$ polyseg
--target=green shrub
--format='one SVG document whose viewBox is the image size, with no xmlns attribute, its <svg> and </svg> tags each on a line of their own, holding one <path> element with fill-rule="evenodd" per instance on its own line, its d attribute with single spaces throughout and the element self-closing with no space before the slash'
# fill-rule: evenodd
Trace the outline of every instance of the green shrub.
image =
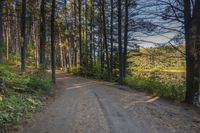
<svg viewBox="0 0 200 133">
<path fill-rule="evenodd" d="M 105 70 L 102 74 L 101 70 L 101 66 L 99 62 L 97 62 L 97 63 L 92 66 L 93 67 L 89 66 L 84 66 L 84 65 L 75 72 L 72 71 L 73 74 L 76 74 L 84 77 L 88 77 L 96 79 L 101 79 L 99 80 L 103 79 L 106 80 L 107 78 L 107 73 Z"/>
<path fill-rule="evenodd" d="M 44 75 L 40 74 L 35 74 L 37 75 L 32 75 L 30 78 L 29 82 L 27 84 L 27 91 L 32 92 L 43 92 L 41 91 L 45 92 L 50 90 L 52 85 L 51 81 L 46 79 Z"/>
<path fill-rule="evenodd" d="M 5 97 L 3 96 L 1 96 L 0 103 L 0 124 L 13 123 L 15 123 L 22 119 L 24 115 L 25 115 L 29 112 L 35 111 L 37 108 L 41 106 L 41 102 L 37 99 L 33 97 L 24 95 L 22 95 L 16 94 L 18 95 L 13 95 Z"/>
<path fill-rule="evenodd" d="M 175 99 L 181 101 L 184 99 L 185 90 L 183 86 L 176 85 L 170 84 L 165 84 L 158 81 L 153 80 L 137 76 L 133 75 L 134 76 L 127 76 L 125 79 L 126 84 L 129 86 L 138 90 L 141 90 L 146 91 L 153 94 L 153 95 L 160 96 L 168 98 Z"/>
<path fill-rule="evenodd" d="M 0 87 L 0 125 L 3 124 L 13 123 L 17 122 L 23 118 L 29 112 L 31 112 L 37 110 L 41 105 L 41 100 L 40 100 L 43 96 L 43 92 L 48 92 L 51 90 L 52 86 L 51 81 L 47 79 L 47 77 L 43 74 L 36 73 L 34 74 L 17 72 L 14 68 L 1 65 L 0 66 L 0 78 L 3 82 Z"/>
</svg>

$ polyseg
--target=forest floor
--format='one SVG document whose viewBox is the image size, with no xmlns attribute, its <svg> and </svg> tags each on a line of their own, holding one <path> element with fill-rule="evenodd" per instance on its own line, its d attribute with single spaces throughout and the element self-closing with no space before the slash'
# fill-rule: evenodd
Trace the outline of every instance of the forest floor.
<svg viewBox="0 0 200 133">
<path fill-rule="evenodd" d="M 198 109 L 163 99 L 156 97 L 121 86 L 111 83 L 83 78 L 69 75 L 59 74 L 57 78 L 57 93 L 54 100 L 46 108 L 43 112 L 36 114 L 32 121 L 21 127 L 17 132 L 20 133 L 199 133 L 200 129 L 200 114 Z"/>
</svg>

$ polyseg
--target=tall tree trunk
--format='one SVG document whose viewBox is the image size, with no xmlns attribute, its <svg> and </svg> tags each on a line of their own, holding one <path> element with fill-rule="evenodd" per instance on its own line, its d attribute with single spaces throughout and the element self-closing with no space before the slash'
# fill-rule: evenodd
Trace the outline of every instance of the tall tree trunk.
<svg viewBox="0 0 200 133">
<path fill-rule="evenodd" d="M 106 20 L 105 15 L 105 0 L 102 0 L 102 7 L 103 21 L 103 29 L 104 43 L 105 48 L 106 52 L 106 60 L 107 68 L 108 80 L 111 81 L 111 74 L 110 68 L 109 55 L 108 50 L 107 35 L 106 26 L 106 22 L 105 18 Z"/>
<path fill-rule="evenodd" d="M 194 98 L 199 89 L 199 80 L 198 69 L 200 69 L 196 67 L 200 66 L 198 64 L 199 57 L 198 56 L 199 52 L 198 45 L 200 44 L 196 44 L 195 39 L 198 35 L 197 28 L 199 24 L 198 21 L 196 24 L 194 21 L 198 20 L 200 16 L 197 15 L 199 14 L 200 2 L 197 0 L 196 0 L 195 5 L 193 9 L 193 15 L 191 15 L 192 10 L 191 5 L 191 1 L 189 0 L 184 0 L 184 11 L 185 29 L 185 33 L 186 51 L 186 93 L 185 102 L 191 104 L 194 102 Z"/>
<path fill-rule="evenodd" d="M 25 71 L 26 67 L 26 50 L 27 46 L 26 41 L 26 0 L 22 0 L 22 8 L 21 23 L 21 33 L 22 39 L 21 54 L 21 71 Z"/>
<path fill-rule="evenodd" d="M 110 40 L 111 46 L 110 52 L 111 51 L 110 57 L 110 61 L 111 73 L 111 78 L 112 80 L 113 66 L 113 6 L 114 8 L 113 4 L 113 0 L 111 0 L 111 15 L 110 28 L 111 26 L 110 31 L 110 38 L 111 36 Z"/>
<path fill-rule="evenodd" d="M 102 18 L 103 15 L 102 10 L 102 0 L 99 0 L 99 6 L 100 4 L 99 11 L 99 43 L 100 55 L 101 69 L 101 74 L 103 74 L 104 70 L 104 63 L 105 65 L 104 60 L 104 52 L 103 37 L 103 26 L 102 22 L 103 24 L 102 20 L 103 16 Z"/>
<path fill-rule="evenodd" d="M 197 67 L 194 69 L 197 69 L 197 73 L 196 73 L 198 77 L 197 85 L 198 83 L 196 90 L 199 96 L 200 96 L 200 1 L 197 1 L 196 3 L 197 5 L 195 9 L 196 14 L 194 14 L 196 21 L 195 20 L 196 26 L 196 31 L 197 29 L 196 34 L 197 32 L 196 39 L 196 43 L 197 47 L 196 48 L 197 52 L 197 56 L 195 57 L 197 57 L 196 62 L 197 65 L 194 65 Z"/>
<path fill-rule="evenodd" d="M 3 42 L 4 44 L 3 39 L 3 8 L 4 0 L 1 0 L 0 3 L 0 65 L 3 61 Z"/>
<path fill-rule="evenodd" d="M 191 21 L 191 14 L 190 16 L 191 8 L 191 4 L 189 0 L 184 0 L 184 12 L 185 28 L 185 33 L 186 49 L 186 93 L 185 102 L 190 103 L 194 102 L 193 101 L 194 95 L 194 70 L 193 72 L 194 66 L 194 59 L 192 49 L 191 31 L 190 23 Z"/>
<path fill-rule="evenodd" d="M 52 79 L 53 83 L 56 83 L 55 71 L 56 67 L 55 62 L 55 12 L 56 0 L 52 0 L 52 7 L 51 22 L 51 63 L 52 75 Z"/>
<path fill-rule="evenodd" d="M 88 50 L 89 52 L 88 47 L 88 8 L 87 10 L 88 6 L 88 2 L 89 1 L 85 0 L 85 48 L 84 53 L 85 57 L 84 60 L 86 63 L 87 65 L 88 63 L 88 57 L 89 53 Z"/>
<path fill-rule="evenodd" d="M 119 83 L 122 84 L 123 84 L 123 58 L 122 47 L 122 43 L 121 30 L 121 26 L 122 28 L 121 23 L 121 0 L 118 0 L 118 38 L 119 48 L 118 46 L 119 54 Z"/>
<path fill-rule="evenodd" d="M 75 66 L 77 69 L 77 41 L 76 37 L 77 31 L 76 32 L 77 24 L 77 3 L 76 2 L 78 1 L 74 0 L 74 22 L 75 20 L 74 27 L 74 39 L 75 37 L 74 42 L 75 45 L 74 50 L 74 54 L 75 52 L 74 57 L 75 55 L 74 59 L 75 57 Z"/>
<path fill-rule="evenodd" d="M 123 71 L 123 75 L 125 79 L 126 75 L 127 71 L 126 73 L 127 67 L 127 53 L 128 39 L 128 11 L 129 5 L 128 4 L 128 0 L 125 0 L 125 20 L 124 35 L 124 56 Z"/>
<path fill-rule="evenodd" d="M 46 66 L 45 63 L 46 65 L 45 59 L 45 55 L 46 51 L 45 53 L 46 38 L 46 24 L 45 9 L 45 0 L 42 0 L 41 3 L 41 16 L 40 31 L 40 66 L 42 70 L 44 70 Z"/>
<path fill-rule="evenodd" d="M 79 7 L 78 5 L 79 10 L 78 8 L 79 12 L 79 53 L 80 59 L 79 57 L 80 61 L 80 69 L 83 70 L 81 69 L 82 65 L 82 31 L 81 27 L 82 29 L 81 22 L 81 3 L 82 5 L 81 0 L 79 0 L 78 3 Z"/>
<path fill-rule="evenodd" d="M 192 23 L 190 24 L 192 24 L 191 28 L 193 44 L 195 44 L 194 48 L 195 50 L 194 56 L 195 60 L 194 69 L 195 72 L 193 73 L 195 74 L 194 77 L 194 94 L 195 96 L 199 95 L 200 89 L 200 1 L 198 0 L 196 0 L 195 3 L 194 7 L 193 8 Z"/>
<path fill-rule="evenodd" d="M 93 57 L 92 59 L 93 53 L 93 44 L 94 46 L 93 39 L 93 16 L 94 18 L 93 13 L 93 2 L 94 1 L 90 0 L 90 65 L 93 69 Z"/>
<path fill-rule="evenodd" d="M 6 42 L 6 58 L 7 62 L 9 58 L 9 45 L 10 39 L 9 38 L 10 34 L 10 30 L 11 26 L 9 20 L 9 10 L 10 8 L 8 2 L 6 2 L 6 18 L 7 24 L 5 30 L 5 35 L 6 39 L 4 43 Z"/>
</svg>

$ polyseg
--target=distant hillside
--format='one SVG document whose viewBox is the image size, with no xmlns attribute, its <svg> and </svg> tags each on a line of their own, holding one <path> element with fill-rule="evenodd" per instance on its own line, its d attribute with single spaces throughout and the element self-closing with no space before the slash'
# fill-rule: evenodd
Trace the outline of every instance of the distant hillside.
<svg viewBox="0 0 200 133">
<path fill-rule="evenodd" d="M 143 48 L 136 52 L 135 51 L 129 52 L 129 60 L 128 58 L 129 64 L 129 72 L 144 71 L 177 71 L 175 72 L 181 71 L 181 72 L 185 71 L 185 61 L 184 52 L 185 54 L 184 46 L 181 46 L 177 47 L 173 47 L 175 48 L 169 47 L 165 47 L 147 48 Z"/>
</svg>

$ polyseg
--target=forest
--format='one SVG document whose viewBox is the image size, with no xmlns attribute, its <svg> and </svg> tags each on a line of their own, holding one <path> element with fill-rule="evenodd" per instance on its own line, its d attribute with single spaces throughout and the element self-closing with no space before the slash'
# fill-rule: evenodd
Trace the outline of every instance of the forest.
<svg viewBox="0 0 200 133">
<path fill-rule="evenodd" d="M 49 96 L 54 95 L 59 83 L 59 73 L 71 74 L 75 76 L 115 83 L 122 86 L 128 86 L 133 89 L 146 92 L 150 94 L 185 103 L 189 105 L 199 105 L 200 101 L 200 51 L 200 0 L 88 0 L 0 0 L 0 127 L 17 123 L 24 118 L 29 117 L 30 113 L 41 110 Z"/>
</svg>

